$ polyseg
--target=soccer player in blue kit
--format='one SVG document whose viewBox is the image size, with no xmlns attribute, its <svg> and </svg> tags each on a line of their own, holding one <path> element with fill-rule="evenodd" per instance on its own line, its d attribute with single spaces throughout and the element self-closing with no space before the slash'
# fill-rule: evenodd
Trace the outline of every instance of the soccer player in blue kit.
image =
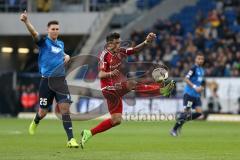
<svg viewBox="0 0 240 160">
<path fill-rule="evenodd" d="M 42 77 L 40 82 L 39 89 L 39 103 L 40 107 L 33 120 L 29 127 L 29 134 L 34 135 L 37 127 L 39 124 L 40 120 L 44 118 L 53 102 L 54 97 L 55 98 L 60 111 L 62 115 L 63 126 L 66 132 L 68 138 L 67 147 L 72 148 L 78 148 L 80 144 L 78 144 L 73 136 L 72 128 L 72 124 L 70 116 L 70 104 L 72 103 L 67 84 L 65 78 L 65 71 L 64 64 L 70 60 L 70 56 L 64 53 L 64 43 L 58 39 L 59 31 L 59 25 L 58 21 L 52 21 L 48 22 L 47 27 L 47 36 L 40 36 L 39 34 L 30 22 L 28 18 L 27 12 L 26 11 L 20 15 L 20 19 L 25 25 L 28 30 L 32 36 L 39 49 L 39 55 L 38 59 L 39 69 Z M 50 78 L 56 79 L 56 85 L 60 86 L 60 92 L 53 89 L 54 87 L 49 86 L 49 82 Z"/>
<path fill-rule="evenodd" d="M 186 121 L 197 119 L 202 114 L 202 110 L 201 105 L 202 105 L 201 100 L 201 93 L 204 89 L 202 85 L 204 76 L 204 69 L 202 68 L 204 61 L 204 56 L 202 53 L 198 53 L 195 58 L 195 63 L 191 69 L 189 71 L 185 77 L 184 80 L 186 83 L 186 85 L 184 89 L 183 104 L 184 108 L 184 112 L 180 113 L 181 114 L 177 117 L 177 121 L 174 126 L 170 133 L 173 136 L 178 136 L 183 125 Z M 192 109 L 195 109 L 195 112 L 192 112 Z"/>
</svg>

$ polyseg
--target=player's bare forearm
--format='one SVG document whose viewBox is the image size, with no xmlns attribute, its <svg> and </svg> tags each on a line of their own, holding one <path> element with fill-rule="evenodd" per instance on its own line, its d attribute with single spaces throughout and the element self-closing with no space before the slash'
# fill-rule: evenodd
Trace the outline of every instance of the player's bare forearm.
<svg viewBox="0 0 240 160">
<path fill-rule="evenodd" d="M 64 57 L 69 57 L 70 59 L 70 56 L 68 54 L 64 53 Z"/>
<path fill-rule="evenodd" d="M 193 88 L 194 84 L 187 78 L 184 78 L 184 80 L 187 84 Z"/>
<path fill-rule="evenodd" d="M 35 40 L 36 39 L 38 38 L 38 33 L 34 27 L 30 22 L 28 19 L 25 23 L 26 26 L 28 30 Z"/>
<path fill-rule="evenodd" d="M 143 49 L 144 47 L 153 42 L 153 40 L 157 39 L 156 38 L 156 34 L 155 34 L 151 32 L 151 33 L 148 34 L 144 42 L 141 43 L 134 47 L 135 52 L 137 52 Z"/>
<path fill-rule="evenodd" d="M 36 39 L 38 38 L 38 33 L 34 27 L 29 20 L 28 17 L 27 11 L 26 10 L 20 15 L 20 19 L 23 23 L 24 22 L 25 25 L 28 30 L 35 40 Z"/>
<path fill-rule="evenodd" d="M 147 42 L 145 41 L 139 44 L 133 48 L 135 52 L 139 52 L 141 50 L 146 46 L 147 46 Z"/>
<path fill-rule="evenodd" d="M 70 56 L 68 54 L 64 53 L 64 62 L 65 64 L 69 62 L 70 60 Z"/>
</svg>

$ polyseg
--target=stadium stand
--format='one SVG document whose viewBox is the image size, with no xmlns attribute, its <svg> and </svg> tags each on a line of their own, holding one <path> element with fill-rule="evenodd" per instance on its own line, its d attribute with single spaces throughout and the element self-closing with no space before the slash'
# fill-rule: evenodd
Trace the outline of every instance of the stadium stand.
<svg viewBox="0 0 240 160">
<path fill-rule="evenodd" d="M 148 9 L 152 8 L 157 5 L 162 1 L 160 0 L 137 0 L 136 3 L 137 7 L 142 10 L 144 9 Z"/>
<path fill-rule="evenodd" d="M 140 54 L 129 57 L 129 62 L 140 61 L 149 61 L 157 63 L 164 63 L 171 67 L 170 75 L 174 77 L 182 77 L 190 66 L 192 65 L 194 56 L 197 52 L 203 52 L 206 57 L 206 76 L 213 77 L 240 77 L 240 50 L 239 46 L 240 40 L 239 36 L 240 28 L 239 21 L 237 16 L 239 11 L 237 2 L 231 5 L 223 3 L 222 1 L 217 1 L 199 0 L 195 6 L 189 6 L 182 9 L 180 13 L 172 15 L 169 19 L 165 20 L 159 19 L 152 27 L 145 30 L 132 32 L 130 38 L 136 44 L 140 43 L 148 32 L 151 31 L 157 33 L 158 37 L 155 45 L 149 49 L 142 51 L 150 54 Z M 87 71 L 81 70 L 77 77 L 80 78 Z M 138 1 L 137 5 L 141 2 Z"/>
<path fill-rule="evenodd" d="M 156 32 L 159 35 L 155 45 L 148 50 L 143 51 L 151 53 L 152 54 L 139 54 L 139 56 L 132 56 L 129 61 L 136 61 L 141 60 L 165 63 L 171 67 L 171 76 L 176 77 L 183 76 L 187 68 L 189 68 L 192 64 L 192 59 L 197 52 L 203 52 L 207 59 L 206 64 L 207 69 L 206 71 L 206 75 L 212 77 L 240 77 L 240 50 L 239 45 L 240 41 L 239 36 L 240 28 L 237 16 L 239 11 L 237 3 L 232 6 L 230 6 L 220 1 L 199 0 L 196 6 L 186 7 L 178 14 L 172 15 L 169 20 L 158 20 L 153 27 L 142 31 L 136 31 L 131 34 L 131 38 L 135 43 L 139 43 L 143 38 L 147 32 L 152 31 Z"/>
</svg>

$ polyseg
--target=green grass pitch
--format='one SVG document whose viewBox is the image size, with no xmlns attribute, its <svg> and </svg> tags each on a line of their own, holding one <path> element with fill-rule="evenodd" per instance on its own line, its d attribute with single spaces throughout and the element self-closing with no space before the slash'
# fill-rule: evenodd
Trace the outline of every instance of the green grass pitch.
<svg viewBox="0 0 240 160">
<path fill-rule="evenodd" d="M 96 160 L 180 160 L 240 160 L 240 124 L 232 122 L 191 122 L 185 125 L 181 136 L 176 138 L 169 136 L 169 131 L 174 122 L 133 122 L 125 121 L 119 126 L 114 128 L 107 132 L 95 136 L 88 142 L 84 151 L 80 148 L 76 149 L 69 149 L 65 147 L 66 143 L 66 139 L 64 131 L 60 120 L 43 120 L 40 125 L 37 131 L 37 134 L 33 136 L 29 136 L 27 130 L 31 120 L 11 119 L 2 119 L 0 121 L 0 159 L 3 160 Z M 78 122 L 74 122 L 74 132 L 78 142 L 80 138 L 80 131 L 85 128 L 89 128 L 94 126 L 100 121 L 80 121 Z"/>
</svg>

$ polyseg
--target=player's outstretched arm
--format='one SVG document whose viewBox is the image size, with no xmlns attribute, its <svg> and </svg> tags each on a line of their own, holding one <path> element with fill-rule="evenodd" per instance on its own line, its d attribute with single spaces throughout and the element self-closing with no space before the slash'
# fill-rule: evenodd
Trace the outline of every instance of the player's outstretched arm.
<svg viewBox="0 0 240 160">
<path fill-rule="evenodd" d="M 25 10 L 20 16 L 20 20 L 25 24 L 28 30 L 34 39 L 35 40 L 39 39 L 38 38 L 38 36 L 39 34 L 31 23 L 28 18 L 27 11 Z"/>
<path fill-rule="evenodd" d="M 138 52 L 139 51 L 143 49 L 144 47 L 153 42 L 153 40 L 157 39 L 156 38 L 156 34 L 151 32 L 151 33 L 148 34 L 144 42 L 141 43 L 134 47 L 134 51 Z"/>
</svg>

